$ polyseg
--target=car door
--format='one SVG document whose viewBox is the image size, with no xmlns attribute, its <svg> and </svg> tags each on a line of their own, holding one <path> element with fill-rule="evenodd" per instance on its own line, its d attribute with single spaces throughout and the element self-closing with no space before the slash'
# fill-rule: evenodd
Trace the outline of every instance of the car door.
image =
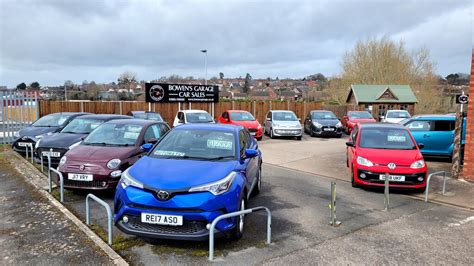
<svg viewBox="0 0 474 266">
<path fill-rule="evenodd" d="M 348 169 L 352 169 L 352 163 L 354 159 L 357 142 L 357 138 L 358 134 L 359 131 L 358 126 L 355 126 L 350 135 L 349 140 L 349 141 L 353 143 L 354 145 L 353 147 L 347 146 L 347 166 L 350 168 Z"/>
<path fill-rule="evenodd" d="M 244 158 L 245 169 L 247 180 L 247 186 L 248 192 L 256 182 L 256 177 L 258 169 L 258 157 L 249 158 L 245 158 L 245 150 L 248 149 L 256 149 L 256 147 L 254 143 L 252 143 L 252 139 L 247 129 L 242 129 L 244 130 L 240 130 L 239 136 L 240 140 L 241 158 Z"/>
<path fill-rule="evenodd" d="M 432 149 L 433 154 L 451 156 L 453 150 L 454 142 L 454 133 L 455 123 L 454 119 L 445 119 L 441 120 L 433 120 L 430 133 L 430 138 Z"/>
<path fill-rule="evenodd" d="M 427 119 L 417 119 L 410 121 L 405 125 L 410 131 L 417 144 L 424 143 L 424 148 L 420 151 L 424 154 L 433 154 L 435 150 L 435 145 L 431 137 L 431 129 L 434 121 Z"/>
<path fill-rule="evenodd" d="M 304 123 L 304 127 L 306 132 L 310 132 L 311 130 L 311 126 L 312 122 L 311 117 L 311 113 L 309 113 L 306 117 Z"/>
<path fill-rule="evenodd" d="M 265 132 L 269 133 L 270 131 L 272 117 L 272 113 L 270 112 L 268 112 L 266 116 L 266 119 L 264 123 Z"/>
</svg>

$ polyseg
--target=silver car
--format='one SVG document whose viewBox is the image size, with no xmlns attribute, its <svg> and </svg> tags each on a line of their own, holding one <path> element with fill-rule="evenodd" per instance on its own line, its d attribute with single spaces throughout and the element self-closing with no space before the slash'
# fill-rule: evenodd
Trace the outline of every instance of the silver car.
<svg viewBox="0 0 474 266">
<path fill-rule="evenodd" d="M 285 110 L 271 110 L 266 114 L 266 119 L 264 125 L 264 132 L 270 136 L 270 138 L 287 136 L 290 137 L 295 137 L 299 140 L 301 140 L 303 131 L 300 123 L 300 119 L 296 116 L 294 112 Z"/>
</svg>

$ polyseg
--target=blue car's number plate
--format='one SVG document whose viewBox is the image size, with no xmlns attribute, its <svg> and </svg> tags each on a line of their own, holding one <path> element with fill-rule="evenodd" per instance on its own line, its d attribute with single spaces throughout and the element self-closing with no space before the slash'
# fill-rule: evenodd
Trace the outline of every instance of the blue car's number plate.
<svg viewBox="0 0 474 266">
<path fill-rule="evenodd" d="M 164 225 L 181 226 L 183 225 L 183 217 L 181 216 L 171 215 L 157 214 L 145 213 L 141 213 L 141 222 L 145 223 L 156 224 Z"/>
</svg>

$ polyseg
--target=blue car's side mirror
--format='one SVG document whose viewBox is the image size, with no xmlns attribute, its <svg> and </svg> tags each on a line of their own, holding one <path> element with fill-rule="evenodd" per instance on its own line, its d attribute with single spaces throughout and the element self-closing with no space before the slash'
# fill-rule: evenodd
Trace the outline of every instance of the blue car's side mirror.
<svg viewBox="0 0 474 266">
<path fill-rule="evenodd" d="M 248 158 L 252 158 L 258 156 L 258 151 L 254 149 L 246 149 L 245 152 L 245 157 Z"/>
<path fill-rule="evenodd" d="M 150 151 L 152 149 L 153 145 L 154 144 L 148 143 L 144 144 L 141 146 L 141 148 L 142 150 L 146 152 Z"/>
</svg>

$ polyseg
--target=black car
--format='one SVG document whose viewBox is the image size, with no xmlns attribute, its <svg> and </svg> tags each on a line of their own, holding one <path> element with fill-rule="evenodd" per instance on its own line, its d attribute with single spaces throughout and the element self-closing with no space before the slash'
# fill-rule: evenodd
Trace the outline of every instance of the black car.
<svg viewBox="0 0 474 266">
<path fill-rule="evenodd" d="M 35 151 L 35 158 L 39 163 L 41 156 L 43 157 L 43 163 L 47 165 L 47 155 L 51 153 L 51 162 L 54 167 L 59 164 L 60 159 L 67 151 L 80 144 L 85 137 L 96 128 L 103 123 L 111 120 L 120 119 L 131 119 L 131 116 L 110 114 L 92 114 L 90 115 L 83 115 L 74 119 L 59 132 L 54 134 L 45 136 L 36 142 Z M 52 154 L 51 149 L 53 149 Z"/>
<path fill-rule="evenodd" d="M 304 123 L 304 131 L 312 136 L 312 137 L 317 136 L 327 136 L 342 137 L 342 124 L 334 114 L 333 112 L 324 110 L 312 110 L 306 117 Z"/>
<path fill-rule="evenodd" d="M 35 146 L 37 141 L 45 136 L 61 131 L 71 121 L 75 118 L 79 116 L 90 114 L 91 113 L 77 112 L 63 112 L 61 113 L 55 113 L 47 115 L 42 117 L 36 121 L 30 126 L 20 130 L 15 135 L 16 138 L 12 145 L 12 149 L 19 153 L 23 153 L 24 154 L 26 150 L 26 146 L 30 145 Z"/>
<path fill-rule="evenodd" d="M 164 122 L 164 121 L 160 113 L 149 111 L 132 111 L 128 113 L 128 115 L 133 117 L 134 118 L 140 119 L 153 120 L 157 121 Z"/>
</svg>

